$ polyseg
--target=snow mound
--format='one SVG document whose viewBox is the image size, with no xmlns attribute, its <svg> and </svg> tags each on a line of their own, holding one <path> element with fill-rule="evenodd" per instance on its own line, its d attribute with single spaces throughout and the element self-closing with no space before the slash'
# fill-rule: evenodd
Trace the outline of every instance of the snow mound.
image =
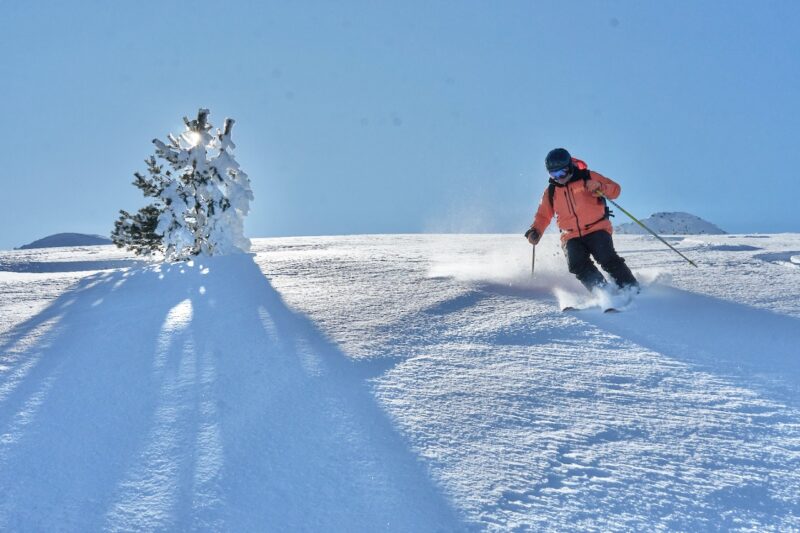
<svg viewBox="0 0 800 533">
<path fill-rule="evenodd" d="M 75 233 L 58 233 L 43 238 L 24 245 L 19 247 L 20 250 L 29 249 L 61 247 L 91 246 L 112 244 L 111 240 L 105 237 L 99 235 Z"/>
<path fill-rule="evenodd" d="M 688 213 L 678 212 L 659 212 L 644 220 L 642 222 L 654 231 L 661 234 L 676 235 L 721 234 L 727 233 L 715 225 L 696 216 Z M 616 232 L 622 234 L 643 234 L 648 233 L 635 222 L 629 222 L 615 227 Z"/>
</svg>

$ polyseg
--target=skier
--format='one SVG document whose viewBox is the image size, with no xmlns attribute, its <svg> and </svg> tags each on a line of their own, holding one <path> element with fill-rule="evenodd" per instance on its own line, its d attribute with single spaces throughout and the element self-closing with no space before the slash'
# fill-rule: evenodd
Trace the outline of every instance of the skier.
<svg viewBox="0 0 800 533">
<path fill-rule="evenodd" d="M 532 245 L 536 245 L 555 214 L 561 234 L 562 247 L 566 255 L 569 271 L 590 291 L 607 288 L 607 281 L 592 261 L 591 256 L 612 277 L 620 289 L 638 292 L 639 284 L 622 257 L 616 253 L 611 236 L 612 226 L 605 198 L 614 199 L 619 196 L 621 189 L 617 183 L 589 169 L 583 161 L 573 158 L 565 148 L 558 148 L 547 153 L 545 165 L 550 177 L 548 187 L 544 192 L 533 222 L 524 235 Z"/>
</svg>

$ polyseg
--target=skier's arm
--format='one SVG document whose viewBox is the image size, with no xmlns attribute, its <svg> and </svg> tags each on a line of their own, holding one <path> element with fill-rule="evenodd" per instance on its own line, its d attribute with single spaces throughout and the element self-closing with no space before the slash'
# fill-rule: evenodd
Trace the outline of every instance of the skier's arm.
<svg viewBox="0 0 800 533">
<path fill-rule="evenodd" d="M 621 189 L 620 185 L 608 178 L 594 171 L 590 171 L 590 180 L 587 184 L 587 188 L 589 188 L 591 192 L 600 191 L 605 196 L 610 199 L 615 199 L 620 195 Z M 599 183 L 599 187 L 591 183 L 593 182 Z"/>
<path fill-rule="evenodd" d="M 554 215 L 554 211 L 553 207 L 550 203 L 548 191 L 546 188 L 543 194 L 532 224 L 529 228 L 535 230 L 540 237 L 549 225 Z"/>
</svg>

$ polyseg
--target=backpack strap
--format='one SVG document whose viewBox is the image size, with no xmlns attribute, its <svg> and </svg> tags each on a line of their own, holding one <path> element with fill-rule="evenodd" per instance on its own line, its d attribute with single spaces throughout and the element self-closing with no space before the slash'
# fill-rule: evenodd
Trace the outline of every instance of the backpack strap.
<svg viewBox="0 0 800 533">
<path fill-rule="evenodd" d="M 556 184 L 551 180 L 548 187 L 548 196 L 551 208 L 553 207 L 554 203 L 554 197 L 556 186 Z M 588 169 L 582 168 L 576 168 L 575 172 L 580 172 L 583 180 L 584 184 L 589 180 L 590 176 Z"/>
<path fill-rule="evenodd" d="M 598 199 L 602 201 L 605 209 L 605 213 L 603 217 L 597 221 L 593 222 L 592 224 L 604 219 L 608 219 L 614 216 L 613 212 L 609 209 L 606 197 L 602 196 Z M 554 197 L 556 186 L 556 184 L 551 180 L 548 187 L 548 196 L 551 208 L 554 206 Z M 578 168 L 576 171 L 581 173 L 581 177 L 585 185 L 589 180 L 591 176 L 590 172 L 588 168 Z"/>
</svg>

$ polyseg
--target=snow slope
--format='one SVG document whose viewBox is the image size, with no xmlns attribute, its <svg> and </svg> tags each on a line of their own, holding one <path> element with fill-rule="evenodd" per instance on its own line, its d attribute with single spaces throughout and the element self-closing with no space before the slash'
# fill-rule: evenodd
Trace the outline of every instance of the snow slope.
<svg viewBox="0 0 800 533">
<path fill-rule="evenodd" d="M 117 530 L 190 529 L 238 531 L 686 530 L 729 529 L 773 531 L 800 529 L 800 234 L 671 238 L 670 242 L 701 265 L 697 270 L 648 236 L 618 236 L 615 242 L 646 288 L 624 313 L 607 316 L 592 308 L 572 315 L 559 312 L 554 288 L 582 299 L 582 289 L 567 273 L 556 235 L 547 235 L 537 249 L 536 278 L 530 279 L 530 248 L 519 236 L 461 235 L 358 236 L 254 240 L 254 254 L 172 266 L 144 265 L 112 247 L 1 252 L 0 268 L 0 530 Z"/>
</svg>

